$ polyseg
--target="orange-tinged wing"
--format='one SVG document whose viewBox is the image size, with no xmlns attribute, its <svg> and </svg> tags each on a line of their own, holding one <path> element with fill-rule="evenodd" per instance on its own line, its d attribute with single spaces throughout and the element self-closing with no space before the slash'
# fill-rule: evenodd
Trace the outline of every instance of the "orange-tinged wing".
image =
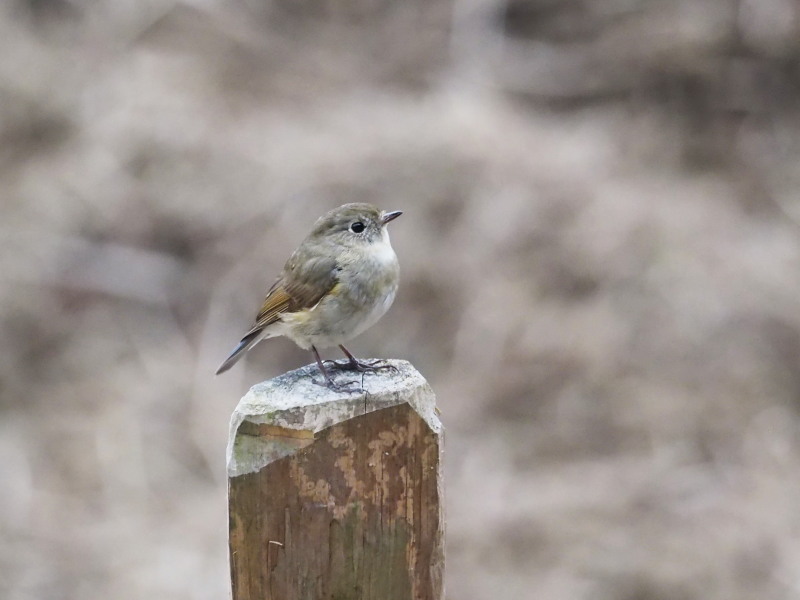
<svg viewBox="0 0 800 600">
<path fill-rule="evenodd" d="M 313 252 L 303 245 L 292 256 L 285 266 L 283 274 L 271 287 L 257 315 L 255 323 L 228 357 L 217 370 L 217 374 L 223 373 L 239 360 L 241 356 L 261 339 L 264 328 L 279 320 L 281 315 L 312 308 L 338 284 L 337 275 L 338 271 L 336 261 L 328 252 Z M 320 254 L 328 256 L 313 255 Z"/>
<path fill-rule="evenodd" d="M 276 284 L 269 292 L 264 301 L 256 317 L 256 321 L 251 331 L 261 329 L 278 320 L 281 314 L 285 312 L 294 312 L 293 308 L 296 303 L 294 299 L 288 294 L 284 288 Z"/>
<path fill-rule="evenodd" d="M 338 281 L 337 276 L 336 260 L 329 257 L 306 258 L 294 255 L 287 264 L 283 276 L 276 281 L 270 289 L 256 317 L 256 322 L 249 333 L 260 330 L 278 320 L 281 314 L 295 312 L 312 308 L 335 287 Z"/>
</svg>

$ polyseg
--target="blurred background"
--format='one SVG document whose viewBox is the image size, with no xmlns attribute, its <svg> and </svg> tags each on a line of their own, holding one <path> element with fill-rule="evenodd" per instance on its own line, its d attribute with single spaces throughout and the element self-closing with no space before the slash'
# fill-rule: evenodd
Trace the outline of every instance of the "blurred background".
<svg viewBox="0 0 800 600">
<path fill-rule="evenodd" d="M 7 0 L 0 4 L 0 445 L 0 596 L 6 600 L 229 598 L 225 455 L 229 415 L 249 386 L 312 360 L 286 340 L 265 342 L 223 378 L 212 373 L 248 327 L 267 287 L 319 214 L 346 201 L 368 201 L 406 214 L 391 227 L 404 278 L 395 305 L 385 319 L 350 345 L 356 355 L 407 358 L 428 378 L 437 393 L 446 427 L 447 599 L 735 600 L 800 598 L 800 7 L 795 0 L 226 0 Z"/>
</svg>

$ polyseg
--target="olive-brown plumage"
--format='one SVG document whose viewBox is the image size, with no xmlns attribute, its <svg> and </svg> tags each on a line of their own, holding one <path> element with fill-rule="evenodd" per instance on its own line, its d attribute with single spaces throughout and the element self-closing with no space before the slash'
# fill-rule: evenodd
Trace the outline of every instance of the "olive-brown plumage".
<svg viewBox="0 0 800 600">
<path fill-rule="evenodd" d="M 387 224 L 400 215 L 400 211 L 386 212 L 366 203 L 353 203 L 340 206 L 318 219 L 312 231 L 289 258 L 281 274 L 269 290 L 252 327 L 217 371 L 219 375 L 235 364 L 243 354 L 262 339 L 282 335 L 290 338 L 302 348 L 312 350 L 328 386 L 336 387 L 319 357 L 317 348 L 339 345 L 349 358 L 348 368 L 367 371 L 376 367 L 357 361 L 342 344 L 371 326 L 388 310 L 394 299 L 399 279 L 399 265 L 388 235 Z"/>
</svg>

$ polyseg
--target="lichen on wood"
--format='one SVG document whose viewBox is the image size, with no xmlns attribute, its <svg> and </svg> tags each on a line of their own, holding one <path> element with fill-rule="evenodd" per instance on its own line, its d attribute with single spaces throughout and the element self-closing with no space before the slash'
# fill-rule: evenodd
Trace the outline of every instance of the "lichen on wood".
<svg viewBox="0 0 800 600">
<path fill-rule="evenodd" d="M 442 596 L 443 557 L 440 460 L 442 427 L 435 413 L 435 399 L 429 386 L 410 363 L 392 361 L 397 370 L 365 375 L 359 382 L 365 390 L 359 394 L 335 393 L 308 380 L 316 371 L 308 366 L 255 387 L 243 398 L 232 419 L 229 460 L 230 542 L 234 599 L 439 600 Z"/>
</svg>

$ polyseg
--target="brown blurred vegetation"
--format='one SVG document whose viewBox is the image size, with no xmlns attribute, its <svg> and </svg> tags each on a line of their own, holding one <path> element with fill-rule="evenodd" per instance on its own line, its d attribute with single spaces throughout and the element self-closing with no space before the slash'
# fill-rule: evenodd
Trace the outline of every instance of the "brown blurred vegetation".
<svg viewBox="0 0 800 600">
<path fill-rule="evenodd" d="M 228 596 L 224 454 L 228 415 L 248 386 L 311 360 L 284 339 L 263 344 L 229 375 L 215 379 L 212 372 L 248 325 L 262 293 L 317 216 L 340 202 L 364 200 L 406 213 L 392 228 L 403 271 L 402 289 L 388 317 L 351 345 L 358 354 L 408 358 L 429 378 L 440 399 L 447 438 L 448 599 L 511 599 L 715 600 L 800 598 L 800 45 L 800 7 L 795 0 L 703 0 L 331 1 L 9 0 L 0 4 L 0 345 L 0 535 L 0 596 L 8 600 L 94 598 L 216 599 Z"/>
</svg>

